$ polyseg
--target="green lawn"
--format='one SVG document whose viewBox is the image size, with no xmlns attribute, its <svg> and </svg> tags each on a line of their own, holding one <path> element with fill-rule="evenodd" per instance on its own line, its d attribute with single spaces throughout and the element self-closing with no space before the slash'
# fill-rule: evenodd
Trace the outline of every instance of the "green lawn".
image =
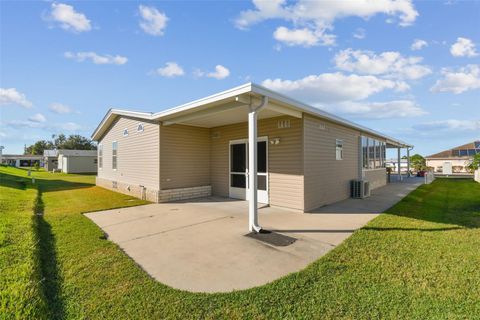
<svg viewBox="0 0 480 320">
<path fill-rule="evenodd" d="M 355 233 L 341 245 L 302 271 L 285 277 L 262 287 L 226 294 L 196 294 L 175 290 L 153 280 L 114 244 L 105 239 L 101 230 L 81 213 L 96 210 L 141 204 L 141 201 L 93 186 L 94 176 L 69 175 L 33 172 L 37 184 L 33 185 L 26 178 L 26 171 L 1 167 L 0 206 L 0 318 L 49 318 L 88 319 L 233 318 L 262 319 L 283 318 L 406 319 L 480 319 L 480 185 L 472 180 L 437 179 L 433 184 L 420 187 L 395 206 Z M 44 215 L 32 216 L 34 212 L 44 211 Z"/>
</svg>

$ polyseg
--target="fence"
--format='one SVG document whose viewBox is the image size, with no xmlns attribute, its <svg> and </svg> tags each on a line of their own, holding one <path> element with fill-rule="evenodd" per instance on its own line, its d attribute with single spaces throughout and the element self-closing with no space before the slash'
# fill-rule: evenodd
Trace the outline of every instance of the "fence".
<svg viewBox="0 0 480 320">
<path fill-rule="evenodd" d="M 474 180 L 480 183 L 480 169 L 477 169 L 474 173 Z"/>
<path fill-rule="evenodd" d="M 430 171 L 429 171 L 427 172 L 426 172 L 424 176 L 425 182 L 423 183 L 428 184 L 429 184 L 433 182 L 435 178 L 434 173 Z"/>
</svg>

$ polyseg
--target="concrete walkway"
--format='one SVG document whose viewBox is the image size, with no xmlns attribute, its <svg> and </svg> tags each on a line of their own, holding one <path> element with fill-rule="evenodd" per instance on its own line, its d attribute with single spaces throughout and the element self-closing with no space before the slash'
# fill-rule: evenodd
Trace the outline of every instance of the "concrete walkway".
<svg viewBox="0 0 480 320">
<path fill-rule="evenodd" d="M 297 272 L 328 252 L 385 209 L 391 206 L 420 183 L 407 182 L 391 184 L 375 191 L 370 198 L 363 200 L 348 199 L 339 203 L 316 210 L 314 214 L 304 214 L 280 208 L 263 207 L 259 211 L 259 221 L 264 228 L 276 231 L 298 239 L 294 244 L 284 247 L 275 247 L 244 236 L 247 232 L 248 220 L 248 202 L 214 197 L 194 201 L 158 204 L 96 212 L 85 214 L 107 233 L 110 240 L 116 243 L 147 272 L 158 281 L 175 288 L 196 292 L 225 292 L 249 288 L 265 284 L 293 272 Z"/>
</svg>

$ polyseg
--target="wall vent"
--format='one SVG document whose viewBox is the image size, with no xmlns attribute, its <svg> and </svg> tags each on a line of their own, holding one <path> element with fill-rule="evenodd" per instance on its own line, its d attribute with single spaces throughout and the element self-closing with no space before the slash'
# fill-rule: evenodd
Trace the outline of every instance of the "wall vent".
<svg viewBox="0 0 480 320">
<path fill-rule="evenodd" d="M 117 189 L 118 187 L 117 181 L 112 181 L 112 188 Z"/>
<path fill-rule="evenodd" d="M 280 120 L 277 122 L 277 126 L 279 129 L 290 128 L 290 120 Z"/>
</svg>

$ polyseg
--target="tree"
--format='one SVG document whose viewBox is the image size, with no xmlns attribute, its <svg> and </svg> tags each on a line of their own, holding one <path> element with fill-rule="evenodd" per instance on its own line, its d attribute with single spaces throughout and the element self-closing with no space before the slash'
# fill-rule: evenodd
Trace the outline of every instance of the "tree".
<svg viewBox="0 0 480 320">
<path fill-rule="evenodd" d="M 424 157 L 418 154 L 416 154 L 410 157 L 410 163 L 412 168 L 416 171 L 423 171 L 427 169 L 426 166 L 426 161 Z"/>
<path fill-rule="evenodd" d="M 67 137 L 63 134 L 57 135 L 52 135 L 52 141 L 42 140 L 36 142 L 32 145 L 26 148 L 25 151 L 26 154 L 43 155 L 44 150 L 58 149 L 77 150 L 96 150 L 96 144 L 88 138 L 84 137 L 80 135 L 71 135 Z"/>
<path fill-rule="evenodd" d="M 34 144 L 26 148 L 25 151 L 26 154 L 41 155 L 43 155 L 44 150 L 53 149 L 54 147 L 53 143 L 50 141 L 45 140 L 41 140 L 34 143 Z"/>
<path fill-rule="evenodd" d="M 57 149 L 80 150 L 96 150 L 96 146 L 94 142 L 87 138 L 80 135 L 70 135 L 67 139 L 64 134 L 60 134 L 59 136 L 54 139 L 54 144 Z"/>
<path fill-rule="evenodd" d="M 466 165 L 465 167 L 468 171 L 472 173 L 476 170 L 480 168 L 480 153 L 477 153 L 473 158 L 471 162 Z"/>
</svg>

